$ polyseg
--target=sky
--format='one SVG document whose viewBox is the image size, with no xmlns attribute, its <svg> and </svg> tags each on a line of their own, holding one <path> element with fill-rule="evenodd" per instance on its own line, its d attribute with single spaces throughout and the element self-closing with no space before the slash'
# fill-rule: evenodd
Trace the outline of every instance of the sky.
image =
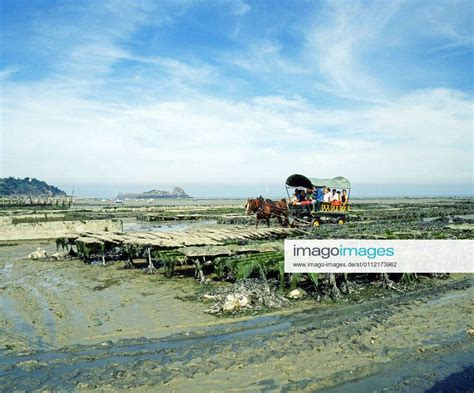
<svg viewBox="0 0 474 393">
<path fill-rule="evenodd" d="M 1 0 L 0 9 L 0 176 L 35 177 L 85 196 L 179 186 L 203 196 L 226 196 L 250 193 L 277 193 L 284 188 L 284 180 L 293 172 L 321 178 L 344 176 L 350 179 L 357 194 L 386 191 L 398 195 L 447 194 L 473 195 L 474 73 L 474 2 L 470 1 L 247 1 L 241 0 L 203 1 L 78 1 Z"/>
</svg>

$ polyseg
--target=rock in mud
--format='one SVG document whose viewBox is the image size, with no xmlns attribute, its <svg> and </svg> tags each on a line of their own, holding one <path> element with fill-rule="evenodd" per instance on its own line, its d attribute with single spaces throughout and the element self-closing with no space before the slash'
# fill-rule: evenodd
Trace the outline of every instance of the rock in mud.
<svg viewBox="0 0 474 393">
<path fill-rule="evenodd" d="M 291 291 L 287 294 L 287 297 L 291 299 L 300 299 L 306 296 L 306 292 L 302 289 L 298 288 Z"/>
<path fill-rule="evenodd" d="M 244 308 L 251 308 L 250 302 L 247 296 L 240 294 L 232 295 L 234 294 L 229 294 L 226 298 L 225 302 L 223 306 L 223 311 L 229 312 L 238 311 Z"/>
<path fill-rule="evenodd" d="M 113 342 L 111 340 L 107 340 L 107 341 L 102 342 L 98 345 L 102 348 L 111 348 L 113 346 Z"/>
<path fill-rule="evenodd" d="M 236 282 L 230 287 L 216 289 L 212 294 L 202 296 L 207 299 L 213 298 L 216 300 L 212 307 L 205 311 L 213 314 L 232 313 L 237 313 L 243 311 L 250 310 L 278 309 L 287 307 L 291 304 L 290 301 L 276 292 L 274 287 L 270 285 L 267 281 L 258 279 L 245 279 Z"/>
<path fill-rule="evenodd" d="M 67 253 L 56 252 L 56 253 L 51 254 L 49 257 L 50 260 L 59 261 L 64 260 L 69 258 L 69 254 Z"/>
<path fill-rule="evenodd" d="M 216 300 L 217 298 L 217 296 L 208 294 L 204 294 L 203 297 L 204 299 L 209 300 Z"/>
<path fill-rule="evenodd" d="M 37 250 L 29 254 L 28 253 L 27 259 L 36 260 L 42 259 L 46 259 L 47 257 L 47 251 L 41 248 L 37 248 Z"/>
</svg>

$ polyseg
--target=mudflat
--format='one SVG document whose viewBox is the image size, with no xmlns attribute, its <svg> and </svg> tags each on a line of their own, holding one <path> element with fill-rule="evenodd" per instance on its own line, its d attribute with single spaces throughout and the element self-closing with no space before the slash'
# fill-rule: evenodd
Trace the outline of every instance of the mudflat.
<svg viewBox="0 0 474 393">
<path fill-rule="evenodd" d="M 474 306 L 474 276 L 454 274 L 447 278 L 420 277 L 418 282 L 395 290 L 381 287 L 376 281 L 367 283 L 367 290 L 334 300 L 327 298 L 318 303 L 312 296 L 296 301 L 287 309 L 257 314 L 213 316 L 204 311 L 210 306 L 194 295 L 203 289 L 191 272 L 182 271 L 169 280 L 161 274 L 147 275 L 140 268 L 123 270 L 124 262 L 120 261 L 104 266 L 99 263 L 87 264 L 78 259 L 52 261 L 23 259 L 27 254 L 39 247 L 51 254 L 57 250 L 53 241 L 26 241 L 0 246 L 0 390 L 109 390 L 132 389 L 136 391 L 291 391 L 296 390 L 319 391 L 424 391 L 430 389 L 458 390 L 474 385 L 474 338 L 471 334 Z M 306 233 L 305 237 L 370 237 L 473 238 L 469 215 L 472 211 L 472 201 L 463 202 L 456 206 L 444 206 L 445 216 L 434 200 L 419 202 L 383 200 L 354 206 L 354 221 L 341 227 L 328 224 Z M 197 223 L 155 224 L 135 223 L 128 217 L 129 228 L 153 231 L 183 226 L 208 225 L 207 221 Z M 231 285 L 211 277 L 211 286 Z"/>
</svg>

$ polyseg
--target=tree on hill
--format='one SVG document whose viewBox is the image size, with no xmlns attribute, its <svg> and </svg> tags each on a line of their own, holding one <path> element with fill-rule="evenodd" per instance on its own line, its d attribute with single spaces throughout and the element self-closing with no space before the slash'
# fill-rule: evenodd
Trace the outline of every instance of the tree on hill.
<svg viewBox="0 0 474 393">
<path fill-rule="evenodd" d="M 28 177 L 23 179 L 11 177 L 6 178 L 0 178 L 0 196 L 16 196 L 20 195 L 35 196 L 66 196 L 65 192 L 58 188 L 47 184 L 46 182 L 33 178 Z"/>
</svg>

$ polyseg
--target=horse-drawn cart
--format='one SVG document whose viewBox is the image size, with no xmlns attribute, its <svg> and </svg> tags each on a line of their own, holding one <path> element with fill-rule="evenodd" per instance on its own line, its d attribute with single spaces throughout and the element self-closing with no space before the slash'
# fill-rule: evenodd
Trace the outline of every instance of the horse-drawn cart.
<svg viewBox="0 0 474 393">
<path fill-rule="evenodd" d="M 337 177 L 330 179 L 309 178 L 300 174 L 293 174 L 286 179 L 286 187 L 289 200 L 288 207 L 290 224 L 308 223 L 314 226 L 319 226 L 323 222 L 332 222 L 340 224 L 344 224 L 347 220 L 349 210 L 350 184 L 349 180 L 343 177 Z M 326 188 L 339 191 L 346 191 L 347 193 L 343 201 L 331 201 L 317 200 L 314 196 L 311 201 L 303 202 L 292 201 L 289 191 L 290 189 L 313 190 L 317 190 L 318 188 L 322 190 Z"/>
</svg>

